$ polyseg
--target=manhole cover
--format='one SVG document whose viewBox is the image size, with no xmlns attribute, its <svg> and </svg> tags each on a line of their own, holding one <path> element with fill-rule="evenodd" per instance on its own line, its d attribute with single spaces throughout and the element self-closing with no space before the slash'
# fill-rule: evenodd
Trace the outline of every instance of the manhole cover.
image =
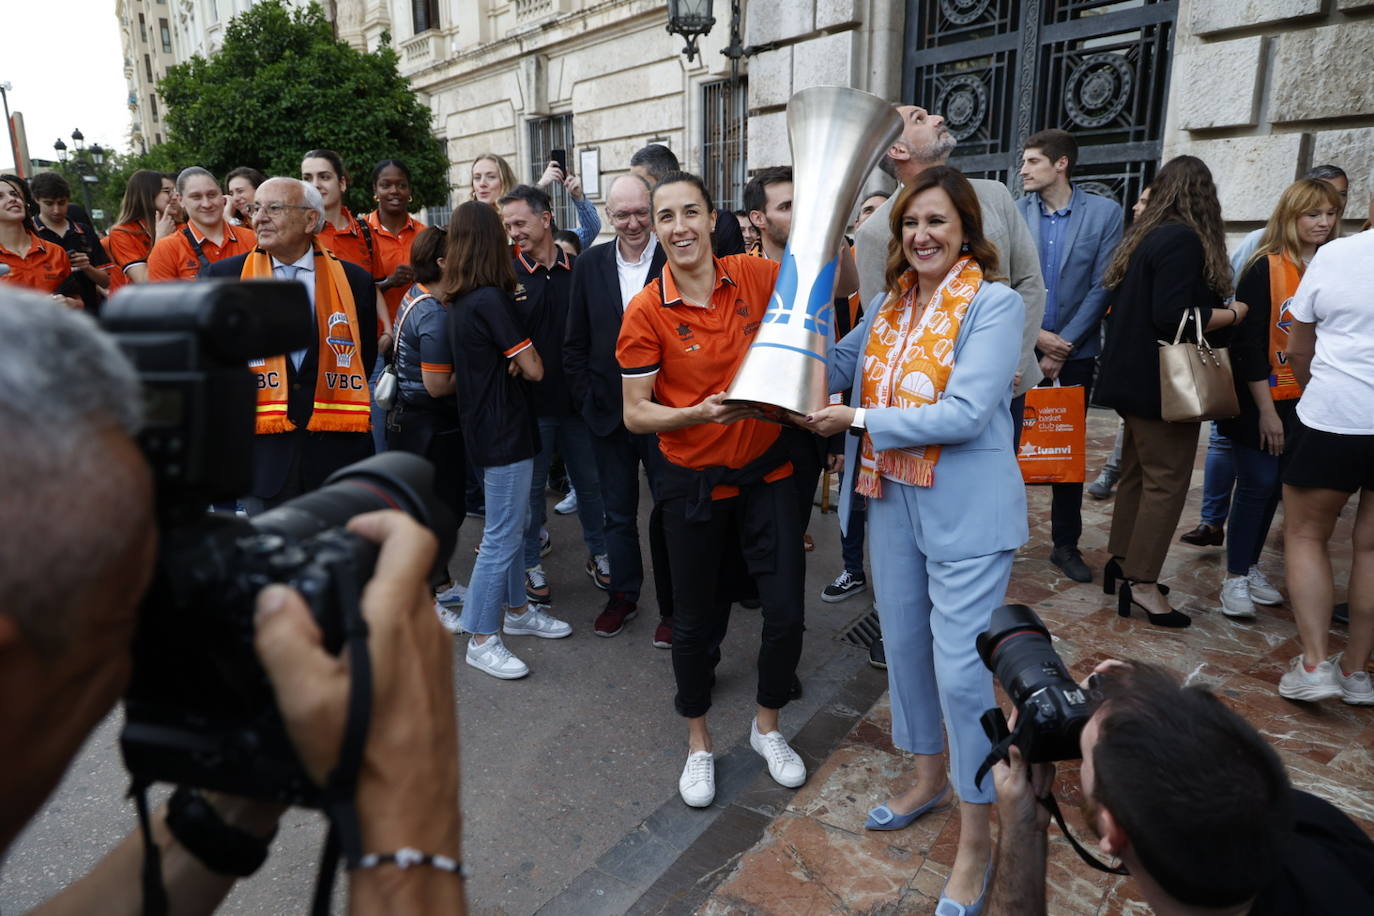
<svg viewBox="0 0 1374 916">
<path fill-rule="evenodd" d="M 879 619 L 876 609 L 871 606 L 869 611 L 843 632 L 838 639 L 851 645 L 867 649 L 878 639 L 881 633 Z"/>
</svg>

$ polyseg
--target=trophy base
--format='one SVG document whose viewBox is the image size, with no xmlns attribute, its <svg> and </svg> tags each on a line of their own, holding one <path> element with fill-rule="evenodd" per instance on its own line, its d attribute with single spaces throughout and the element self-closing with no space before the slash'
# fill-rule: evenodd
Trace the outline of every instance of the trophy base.
<svg viewBox="0 0 1374 916">
<path fill-rule="evenodd" d="M 806 415 L 781 406 L 764 402 L 741 399 L 726 399 L 725 404 L 752 407 L 760 413 L 759 419 L 800 429 L 805 429 L 804 419 Z"/>
</svg>

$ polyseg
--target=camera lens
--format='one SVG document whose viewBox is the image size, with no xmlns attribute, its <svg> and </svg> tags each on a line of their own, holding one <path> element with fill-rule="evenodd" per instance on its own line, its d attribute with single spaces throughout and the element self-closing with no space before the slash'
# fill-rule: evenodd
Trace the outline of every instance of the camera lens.
<svg viewBox="0 0 1374 916">
<path fill-rule="evenodd" d="M 457 520 L 436 495 L 433 487 L 434 469 L 428 461 L 409 452 L 389 451 L 345 467 L 331 476 L 322 488 L 293 499 L 252 519 L 256 531 L 283 535 L 288 541 L 302 541 L 324 530 L 342 526 L 357 514 L 384 509 L 396 509 L 404 512 L 433 531 L 440 542 L 437 558 L 444 563 L 452 553 L 456 539 Z"/>
<path fill-rule="evenodd" d="M 976 641 L 979 654 L 986 666 L 991 670 L 1016 705 L 1021 705 L 1025 699 L 1044 687 L 1073 685 L 1072 679 L 1052 646 L 1048 629 L 1029 606 L 1016 604 L 1003 606 L 994 611 L 988 628 Z"/>
</svg>

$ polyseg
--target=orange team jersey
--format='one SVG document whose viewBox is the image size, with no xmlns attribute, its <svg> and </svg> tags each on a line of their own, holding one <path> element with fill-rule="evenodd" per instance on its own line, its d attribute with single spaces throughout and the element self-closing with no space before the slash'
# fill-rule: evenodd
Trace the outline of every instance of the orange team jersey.
<svg viewBox="0 0 1374 916">
<path fill-rule="evenodd" d="M 188 230 L 200 245 L 206 259 L 211 263 L 251 251 L 256 247 L 256 236 L 252 230 L 242 226 L 233 226 L 225 221 L 223 242 L 220 246 L 205 238 L 193 223 L 189 222 L 171 234 L 156 241 L 148 258 L 148 280 L 152 282 L 196 279 L 201 269 L 200 261 L 183 230 Z"/>
<path fill-rule="evenodd" d="M 678 408 L 694 406 L 710 395 L 726 390 L 741 365 L 766 311 L 780 265 L 767 259 L 743 254 L 714 259 L 717 280 L 708 309 L 687 304 L 679 295 L 669 265 L 665 265 L 661 275 L 632 298 L 624 314 L 616 351 L 623 378 L 654 378 L 653 399 L 666 406 Z M 766 421 L 748 419 L 729 424 L 706 423 L 659 433 L 660 448 L 666 458 L 678 466 L 697 470 L 713 466 L 741 467 L 764 453 L 777 440 L 782 427 Z M 712 492 L 713 500 L 737 496 L 738 487 L 716 486 Z M 787 477 L 792 469 L 788 462 L 764 476 L 770 482 Z"/>
<path fill-rule="evenodd" d="M 365 269 L 374 280 L 384 279 L 376 260 L 375 244 L 372 240 L 371 230 L 350 213 L 347 207 L 341 207 L 341 214 L 347 221 L 348 225 L 346 229 L 338 229 L 331 223 L 326 220 L 316 237 L 322 248 L 331 252 L 339 258 L 353 263 Z"/>
<path fill-rule="evenodd" d="M 69 258 L 65 249 L 59 244 L 45 240 L 29 231 L 30 246 L 27 253 L 22 257 L 0 245 L 0 262 L 8 266 L 10 271 L 0 276 L 0 280 L 36 290 L 43 293 L 53 293 L 72 272 Z"/>
<path fill-rule="evenodd" d="M 140 222 L 131 221 L 115 225 L 103 241 L 116 268 L 112 273 L 111 293 L 115 289 L 130 282 L 127 271 L 133 266 L 140 264 L 146 264 L 153 245 L 153 239 Z"/>
<path fill-rule="evenodd" d="M 114 255 L 111 250 L 111 240 L 109 235 L 100 238 L 100 243 L 111 263 L 105 266 L 109 267 L 110 281 L 107 291 L 107 296 L 111 295 L 129 282 L 124 272 L 115 262 Z"/>
<path fill-rule="evenodd" d="M 406 223 L 398 233 L 393 233 L 381 224 L 376 210 L 368 214 L 366 221 L 372 232 L 377 270 L 374 276 L 384 280 L 400 265 L 409 263 L 411 246 L 415 237 L 426 225 L 408 214 Z M 407 291 L 407 285 L 384 290 L 383 295 L 393 327 L 399 306 Z"/>
</svg>

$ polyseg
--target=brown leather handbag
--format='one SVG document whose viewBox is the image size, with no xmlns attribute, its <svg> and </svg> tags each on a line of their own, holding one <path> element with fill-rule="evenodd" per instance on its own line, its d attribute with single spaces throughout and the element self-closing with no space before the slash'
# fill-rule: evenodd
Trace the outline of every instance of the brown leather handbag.
<svg viewBox="0 0 1374 916">
<path fill-rule="evenodd" d="M 1223 347 L 1212 347 L 1204 337 L 1199 309 L 1191 308 L 1184 313 L 1172 344 L 1160 339 L 1159 364 L 1162 420 L 1173 422 L 1196 422 L 1236 417 L 1239 413 L 1239 405 L 1234 386 L 1229 350 Z M 1197 343 L 1184 341 L 1183 337 L 1191 316 Z"/>
</svg>

